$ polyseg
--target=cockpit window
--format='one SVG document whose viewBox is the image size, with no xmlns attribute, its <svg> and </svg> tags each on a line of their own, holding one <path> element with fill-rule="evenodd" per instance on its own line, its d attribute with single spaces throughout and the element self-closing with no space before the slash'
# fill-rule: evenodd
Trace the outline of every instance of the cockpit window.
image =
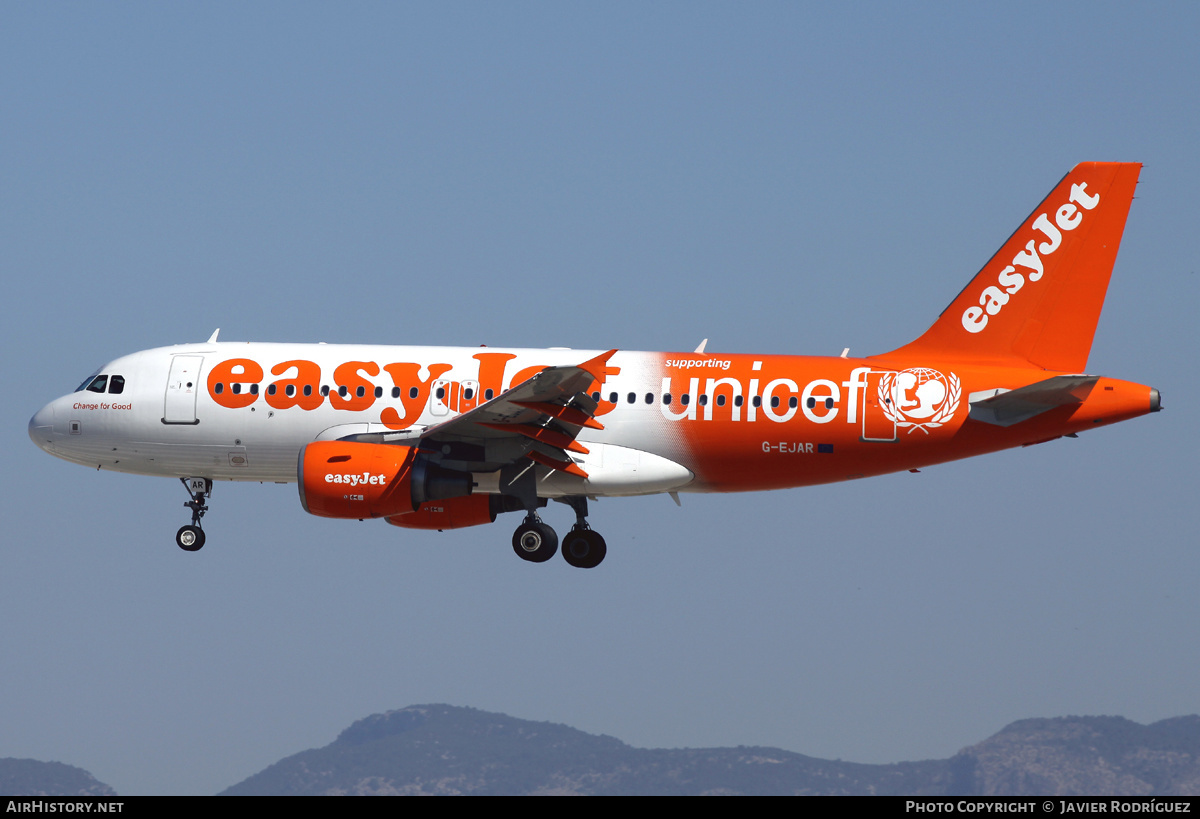
<svg viewBox="0 0 1200 819">
<path fill-rule="evenodd" d="M 96 377 L 98 373 L 94 371 L 94 372 L 85 379 L 79 385 L 76 389 L 75 392 L 83 391 L 89 386 Z"/>
<path fill-rule="evenodd" d="M 125 380 L 123 376 L 117 375 L 113 375 L 110 379 L 108 387 L 109 394 L 122 394 L 125 384 Z"/>
<path fill-rule="evenodd" d="M 97 375 L 86 388 L 89 391 L 100 393 L 104 393 L 106 388 L 108 377 L 107 375 Z"/>
</svg>

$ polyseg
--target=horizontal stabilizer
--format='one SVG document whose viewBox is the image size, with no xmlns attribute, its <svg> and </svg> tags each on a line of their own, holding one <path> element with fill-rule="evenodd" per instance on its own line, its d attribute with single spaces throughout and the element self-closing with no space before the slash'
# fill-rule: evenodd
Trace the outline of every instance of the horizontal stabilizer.
<svg viewBox="0 0 1200 819">
<path fill-rule="evenodd" d="M 998 426 L 1009 427 L 1059 406 L 1082 403 L 1088 396 L 1100 376 L 1082 375 L 1066 375 L 1054 377 L 1013 390 L 998 389 L 971 393 L 969 419 Z"/>
</svg>

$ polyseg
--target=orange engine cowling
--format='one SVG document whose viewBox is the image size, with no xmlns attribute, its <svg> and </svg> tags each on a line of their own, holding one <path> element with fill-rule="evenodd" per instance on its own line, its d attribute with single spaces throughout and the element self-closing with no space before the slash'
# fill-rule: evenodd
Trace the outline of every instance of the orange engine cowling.
<svg viewBox="0 0 1200 819">
<path fill-rule="evenodd" d="M 412 512 L 416 505 L 413 501 L 411 486 L 412 469 L 417 453 L 412 447 L 330 441 L 310 443 L 301 451 L 298 464 L 299 489 L 302 506 L 309 513 L 325 517 L 358 519 L 381 517 Z"/>
<path fill-rule="evenodd" d="M 464 497 L 460 497 L 422 503 L 416 511 L 406 514 L 386 517 L 388 523 L 405 528 L 442 530 L 468 527 L 494 522 L 498 511 L 504 511 L 497 508 L 498 496 L 486 495 L 472 495 Z"/>
<path fill-rule="evenodd" d="M 298 461 L 299 492 L 303 509 L 312 514 L 326 517 L 361 519 L 410 514 L 426 501 L 469 496 L 472 488 L 471 475 L 445 469 L 429 462 L 413 447 L 340 441 L 310 443 L 301 451 Z"/>
</svg>

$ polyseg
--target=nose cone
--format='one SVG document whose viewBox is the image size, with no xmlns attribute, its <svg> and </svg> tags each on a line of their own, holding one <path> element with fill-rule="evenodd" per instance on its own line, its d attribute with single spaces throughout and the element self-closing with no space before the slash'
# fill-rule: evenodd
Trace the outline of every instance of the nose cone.
<svg viewBox="0 0 1200 819">
<path fill-rule="evenodd" d="M 30 420 L 28 426 L 28 432 L 31 440 L 40 448 L 49 452 L 53 442 L 54 432 L 54 412 L 53 405 L 49 404 L 38 411 Z"/>
</svg>

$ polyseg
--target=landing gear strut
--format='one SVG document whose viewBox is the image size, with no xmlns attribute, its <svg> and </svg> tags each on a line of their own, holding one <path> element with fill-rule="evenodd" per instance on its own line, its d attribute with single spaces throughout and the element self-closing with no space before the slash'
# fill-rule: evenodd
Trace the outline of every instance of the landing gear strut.
<svg viewBox="0 0 1200 819">
<path fill-rule="evenodd" d="M 563 541 L 562 552 L 564 559 L 572 566 L 578 568 L 595 568 L 605 559 L 607 549 L 604 539 L 600 534 L 591 529 L 586 520 L 587 511 L 587 498 L 583 496 L 572 496 L 561 500 L 572 507 L 576 514 L 577 521 Z"/>
<path fill-rule="evenodd" d="M 512 540 L 514 550 L 518 556 L 525 560 L 538 563 L 546 561 L 553 557 L 558 547 L 558 538 L 553 528 L 543 522 L 535 512 L 530 510 L 524 521 L 515 531 Z"/>
<path fill-rule="evenodd" d="M 208 509 L 205 500 L 211 496 L 213 483 L 211 479 L 203 478 L 180 478 L 191 499 L 182 505 L 192 510 L 192 524 L 181 527 L 176 534 L 176 543 L 182 550 L 195 552 L 202 548 L 205 542 L 205 535 L 201 527 L 201 519 Z"/>
</svg>

